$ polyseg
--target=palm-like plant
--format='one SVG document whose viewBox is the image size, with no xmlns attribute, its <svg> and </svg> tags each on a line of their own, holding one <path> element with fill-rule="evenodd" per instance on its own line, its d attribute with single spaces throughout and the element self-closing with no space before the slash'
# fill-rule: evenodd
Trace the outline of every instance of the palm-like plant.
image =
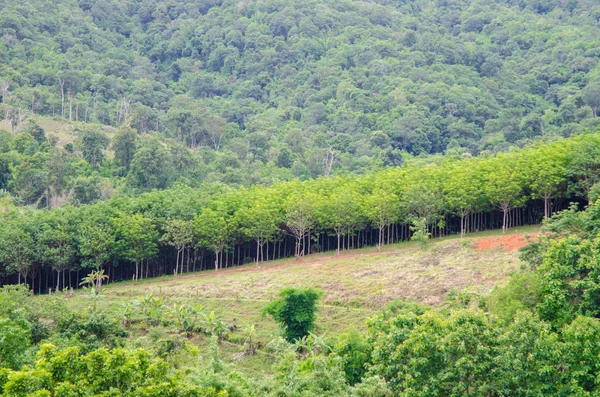
<svg viewBox="0 0 600 397">
<path fill-rule="evenodd" d="M 159 325 L 162 321 L 163 297 L 155 298 L 152 292 L 144 296 L 136 298 L 135 304 L 141 307 L 144 313 L 146 323 L 147 327 Z"/>
<path fill-rule="evenodd" d="M 205 330 L 207 334 L 214 336 L 220 341 L 222 340 L 222 335 L 228 330 L 227 326 L 219 317 L 215 315 L 214 311 L 211 311 L 208 315 L 202 314 L 203 318 L 203 325 Z"/>
<path fill-rule="evenodd" d="M 182 305 L 178 305 L 174 304 L 172 308 L 170 313 L 176 320 L 179 326 L 181 331 L 183 332 L 189 337 L 193 336 L 199 317 L 203 315 L 202 311 L 203 307 L 201 304 L 195 306 L 191 306 L 186 304 Z"/>
<path fill-rule="evenodd" d="M 105 274 L 103 269 L 97 271 L 93 270 L 85 277 L 81 281 L 80 285 L 86 285 L 93 289 L 95 293 L 100 294 L 102 290 L 102 285 L 103 281 L 108 279 L 110 277 Z"/>
<path fill-rule="evenodd" d="M 319 354 L 323 352 L 327 353 L 332 351 L 331 347 L 325 343 L 324 339 L 310 332 L 308 333 L 310 334 L 299 339 L 294 343 L 295 350 L 302 356 L 306 356 Z"/>
<path fill-rule="evenodd" d="M 253 342 L 253 338 L 256 332 L 254 323 L 251 326 L 246 329 L 247 337 L 245 341 L 245 345 L 247 344 L 248 346 L 245 352 L 246 352 L 247 355 L 254 355 L 255 353 L 255 347 Z"/>
<path fill-rule="evenodd" d="M 133 315 L 134 314 L 136 310 L 136 306 L 131 303 L 133 302 L 127 302 L 125 303 L 121 303 L 119 309 L 119 314 L 122 319 L 121 321 L 123 326 L 128 329 L 129 329 Z"/>
</svg>

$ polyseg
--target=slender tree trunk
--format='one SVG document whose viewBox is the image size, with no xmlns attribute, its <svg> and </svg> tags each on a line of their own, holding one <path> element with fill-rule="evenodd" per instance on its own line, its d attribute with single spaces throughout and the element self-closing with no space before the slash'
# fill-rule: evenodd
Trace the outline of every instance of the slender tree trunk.
<svg viewBox="0 0 600 397">
<path fill-rule="evenodd" d="M 339 257 L 340 251 L 340 241 L 341 233 L 339 232 L 335 233 L 337 234 L 337 254 Z"/>
<path fill-rule="evenodd" d="M 61 119 L 64 120 L 65 112 L 65 100 L 64 87 L 65 81 L 61 79 L 59 79 L 59 82 L 61 90 Z"/>
<path fill-rule="evenodd" d="M 258 265 L 259 261 L 259 257 L 260 249 L 259 251 L 260 244 L 260 240 L 258 239 L 255 241 L 257 242 L 256 249 L 256 265 Z"/>
<path fill-rule="evenodd" d="M 73 94 L 71 90 L 69 88 L 68 96 L 69 94 L 69 121 L 72 121 L 72 110 Z"/>
</svg>

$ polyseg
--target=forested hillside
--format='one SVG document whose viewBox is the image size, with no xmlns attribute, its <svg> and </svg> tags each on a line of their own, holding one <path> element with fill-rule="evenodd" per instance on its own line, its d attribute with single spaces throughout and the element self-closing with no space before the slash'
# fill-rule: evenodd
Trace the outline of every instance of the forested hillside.
<svg viewBox="0 0 600 397">
<path fill-rule="evenodd" d="M 111 192 L 165 188 L 177 181 L 196 186 L 203 181 L 240 185 L 324 176 L 400 164 L 411 155 L 447 152 L 454 155 L 503 151 L 541 137 L 566 136 L 597 127 L 600 102 L 599 32 L 600 6 L 594 0 L 531 0 L 511 1 L 467 0 L 291 1 L 170 1 L 80 1 L 4 0 L 0 1 L 0 106 L 8 133 L 0 133 L 0 188 L 8 188 L 25 204 L 51 205 L 66 201 L 78 204 L 106 198 Z M 41 124 L 40 115 L 70 122 L 74 144 L 65 148 L 26 119 L 33 117 Z"/>
<path fill-rule="evenodd" d="M 137 279 L 209 269 L 217 269 L 290 256 L 302 257 L 316 252 L 348 249 L 387 244 L 409 239 L 425 243 L 432 237 L 491 229 L 505 230 L 511 227 L 539 223 L 574 200 L 585 204 L 596 201 L 600 194 L 600 134 L 586 134 L 493 156 L 457 160 L 450 158 L 426 165 L 398 167 L 361 176 L 354 175 L 278 183 L 271 186 L 256 185 L 248 189 L 214 185 L 196 189 L 179 184 L 170 189 L 153 191 L 134 197 L 120 195 L 96 204 L 39 210 L 16 207 L 7 195 L 1 200 L 5 213 L 0 212 L 0 282 L 25 283 L 38 292 L 76 286 L 89 269 L 104 269 L 112 280 Z"/>
</svg>

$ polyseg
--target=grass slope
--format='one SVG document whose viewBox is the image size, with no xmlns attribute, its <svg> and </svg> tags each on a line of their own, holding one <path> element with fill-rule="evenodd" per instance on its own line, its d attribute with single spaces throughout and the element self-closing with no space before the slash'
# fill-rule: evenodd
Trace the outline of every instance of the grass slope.
<svg viewBox="0 0 600 397">
<path fill-rule="evenodd" d="M 107 285 L 105 298 L 101 305 L 107 310 L 113 310 L 121 303 L 151 292 L 156 296 L 164 296 L 166 308 L 175 303 L 203 304 L 207 313 L 213 310 L 228 323 L 234 323 L 242 330 L 255 323 L 256 338 L 261 345 L 268 343 L 276 332 L 276 324 L 269 318 L 261 318 L 262 307 L 284 287 L 316 287 L 325 291 L 318 316 L 318 335 L 335 336 L 351 328 L 364 329 L 366 320 L 391 300 L 398 299 L 434 306 L 441 306 L 448 292 L 455 288 L 460 290 L 470 285 L 473 290 L 484 292 L 506 279 L 512 271 L 520 266 L 517 248 L 525 242 L 525 234 L 535 234 L 539 230 L 534 227 L 514 229 L 503 237 L 497 231 L 472 234 L 463 240 L 453 236 L 434 240 L 425 248 L 408 242 L 387 246 L 380 252 L 372 248 L 344 252 L 339 256 L 329 253 L 314 255 L 300 260 L 288 259 L 216 271 L 207 271 L 174 278 L 170 276 L 134 282 L 123 282 Z M 224 356 L 243 372 L 257 375 L 268 371 L 270 359 L 263 351 L 253 357 L 242 357 L 243 348 L 238 344 L 225 342 L 222 349 Z M 67 300 L 75 307 L 81 308 L 89 304 L 82 293 L 77 293 Z M 243 330 L 230 334 L 230 341 L 243 343 Z M 200 337 L 196 342 L 201 345 L 205 342 Z"/>
</svg>

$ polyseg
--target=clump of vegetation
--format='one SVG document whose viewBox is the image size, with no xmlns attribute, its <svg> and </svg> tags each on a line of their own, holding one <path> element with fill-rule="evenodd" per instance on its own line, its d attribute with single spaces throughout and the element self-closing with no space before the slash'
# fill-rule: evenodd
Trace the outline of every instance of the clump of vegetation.
<svg viewBox="0 0 600 397">
<path fill-rule="evenodd" d="M 304 290 L 292 288 L 286 288 L 280 291 L 280 298 L 271 302 L 263 309 L 265 314 L 269 314 L 279 323 L 288 342 L 293 342 L 307 336 L 314 329 L 317 309 L 316 303 L 322 295 L 322 291 L 310 288 Z"/>
</svg>

